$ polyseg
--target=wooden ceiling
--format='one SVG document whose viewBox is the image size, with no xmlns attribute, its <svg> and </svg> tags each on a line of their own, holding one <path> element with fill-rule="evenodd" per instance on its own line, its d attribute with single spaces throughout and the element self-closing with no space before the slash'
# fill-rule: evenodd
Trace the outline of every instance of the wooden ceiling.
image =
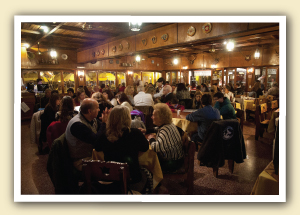
<svg viewBox="0 0 300 215">
<path fill-rule="evenodd" d="M 78 51 L 118 39 L 134 35 L 143 32 L 149 31 L 172 23 L 143 23 L 141 32 L 131 32 L 127 23 L 117 23 L 99 22 L 95 23 L 73 22 L 58 23 L 49 22 L 45 23 L 21 23 L 21 42 L 30 44 L 29 50 L 31 48 L 50 49 L 50 48 L 74 50 Z M 192 42 L 188 44 L 178 44 L 174 46 L 145 51 L 145 53 L 149 57 L 155 57 L 168 58 L 175 55 L 186 56 L 205 52 L 208 53 L 216 53 L 225 51 L 225 45 L 222 43 L 227 39 L 234 39 L 235 43 L 235 51 L 247 50 L 254 49 L 258 46 L 268 46 L 279 45 L 279 24 L 277 28 L 271 28 L 268 30 L 264 29 L 249 33 L 245 33 L 237 35 L 233 38 L 230 35 L 216 38 Z M 42 30 L 42 26 L 47 26 L 50 32 L 46 33 Z"/>
</svg>

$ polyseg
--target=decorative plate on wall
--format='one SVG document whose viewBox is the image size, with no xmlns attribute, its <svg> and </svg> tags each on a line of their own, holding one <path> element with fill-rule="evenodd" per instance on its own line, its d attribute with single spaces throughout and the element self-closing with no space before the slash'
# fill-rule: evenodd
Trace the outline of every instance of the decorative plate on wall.
<svg viewBox="0 0 300 215">
<path fill-rule="evenodd" d="M 157 41 L 157 37 L 155 36 L 153 36 L 151 40 L 152 40 L 152 41 L 154 45 Z"/>
<path fill-rule="evenodd" d="M 154 60 L 152 60 L 151 63 L 154 64 Z"/>
<path fill-rule="evenodd" d="M 212 27 L 211 23 L 205 23 L 202 27 L 203 32 L 207 34 L 207 33 L 211 32 L 212 28 Z"/>
<path fill-rule="evenodd" d="M 119 60 L 116 60 L 116 64 L 119 64 Z"/>
<path fill-rule="evenodd" d="M 105 54 L 105 50 L 103 48 L 101 51 L 102 56 L 103 55 Z"/>
<path fill-rule="evenodd" d="M 98 56 L 100 55 L 100 51 L 98 50 L 96 53 L 97 57 Z"/>
<path fill-rule="evenodd" d="M 165 43 L 167 41 L 169 37 L 168 33 L 165 34 L 160 37 L 164 40 Z"/>
<path fill-rule="evenodd" d="M 196 32 L 196 31 L 195 27 L 191 26 L 188 28 L 187 35 L 190 36 L 194 36 Z"/>
<path fill-rule="evenodd" d="M 109 63 L 112 64 L 113 64 L 113 60 L 109 60 Z"/>
<path fill-rule="evenodd" d="M 130 45 L 128 42 L 125 42 L 125 46 L 123 46 L 127 49 L 129 49 Z"/>
<path fill-rule="evenodd" d="M 119 50 L 122 51 L 123 47 L 123 45 L 121 44 L 119 44 Z"/>
<path fill-rule="evenodd" d="M 61 57 L 63 60 L 67 60 L 68 56 L 66 54 L 62 54 Z"/>
<path fill-rule="evenodd" d="M 145 47 L 147 44 L 147 39 L 145 38 L 141 40 L 143 41 L 142 42 Z"/>
<path fill-rule="evenodd" d="M 113 52 L 116 52 L 116 47 L 115 45 L 112 49 Z"/>
</svg>

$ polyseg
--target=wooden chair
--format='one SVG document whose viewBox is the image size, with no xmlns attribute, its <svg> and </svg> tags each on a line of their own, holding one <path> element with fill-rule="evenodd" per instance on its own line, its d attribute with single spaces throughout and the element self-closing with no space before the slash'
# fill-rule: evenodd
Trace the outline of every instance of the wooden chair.
<svg viewBox="0 0 300 215">
<path fill-rule="evenodd" d="M 243 111 L 239 108 L 240 109 L 236 108 L 235 107 L 236 112 L 236 116 L 240 124 L 241 129 L 243 130 L 244 115 L 244 111 Z M 238 104 L 240 103 L 235 103 Z"/>
<path fill-rule="evenodd" d="M 268 111 L 267 105 L 268 104 L 264 103 L 257 106 L 256 105 L 255 120 L 256 124 L 255 135 L 255 141 L 256 139 L 257 141 L 259 136 L 263 137 L 264 130 L 267 129 L 269 123 L 270 117 L 269 119 L 268 114 L 269 116 Z"/>
<path fill-rule="evenodd" d="M 128 165 L 125 163 L 112 162 L 108 162 L 97 160 L 83 160 L 83 169 L 82 167 L 83 175 L 83 180 L 86 186 L 86 193 L 91 195 L 92 191 L 92 181 L 116 182 L 119 182 L 120 187 L 120 194 L 128 194 L 127 189 L 127 180 L 129 180 L 129 174 Z"/>
<path fill-rule="evenodd" d="M 228 166 L 230 173 L 233 173 L 234 167 L 234 162 L 238 163 L 242 163 L 246 156 L 246 150 L 242 131 L 240 127 L 240 123 L 234 119 L 224 120 L 214 121 L 208 130 L 203 142 L 202 146 L 198 153 L 197 158 L 200 162 L 200 165 L 203 166 L 212 167 L 214 176 L 218 178 L 218 168 L 224 166 L 226 160 L 228 160 Z M 224 133 L 226 130 L 227 134 Z"/>
<path fill-rule="evenodd" d="M 194 157 L 196 149 L 195 143 L 191 141 L 188 140 L 186 132 L 183 133 L 185 133 L 182 137 L 183 142 L 184 158 L 184 166 L 175 172 L 169 173 L 164 173 L 164 178 L 172 178 L 180 179 L 184 178 L 185 185 L 187 186 L 187 194 L 189 195 L 193 194 L 194 184 L 193 185 L 194 177 Z"/>
</svg>

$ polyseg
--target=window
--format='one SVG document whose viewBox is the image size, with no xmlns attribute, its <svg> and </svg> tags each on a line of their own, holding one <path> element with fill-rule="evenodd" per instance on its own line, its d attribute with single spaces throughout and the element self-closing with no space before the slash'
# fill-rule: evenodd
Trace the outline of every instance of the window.
<svg viewBox="0 0 300 215">
<path fill-rule="evenodd" d="M 87 87 L 90 86 L 92 87 L 96 85 L 97 77 L 97 72 L 95 71 L 90 71 L 86 72 L 86 85 Z"/>
<path fill-rule="evenodd" d="M 115 81 L 116 79 L 115 72 L 107 71 L 109 72 L 102 72 L 98 73 L 98 78 L 99 86 L 101 87 L 102 84 L 107 85 L 109 85 L 112 90 L 115 90 L 116 86 L 114 85 L 116 85 Z"/>
<path fill-rule="evenodd" d="M 64 89 L 64 92 L 67 93 L 67 91 L 70 87 L 71 88 L 74 90 L 75 93 L 75 85 L 74 76 L 74 72 L 63 72 Z"/>
</svg>

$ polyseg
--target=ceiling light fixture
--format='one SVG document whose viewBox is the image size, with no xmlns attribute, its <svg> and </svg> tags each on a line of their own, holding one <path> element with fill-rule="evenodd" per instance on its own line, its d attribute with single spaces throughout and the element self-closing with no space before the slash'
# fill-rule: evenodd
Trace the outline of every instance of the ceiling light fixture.
<svg viewBox="0 0 300 215">
<path fill-rule="evenodd" d="M 51 49 L 50 54 L 50 55 L 52 58 L 56 58 L 57 56 L 57 52 L 53 49 Z"/>
<path fill-rule="evenodd" d="M 234 48 L 234 43 L 231 41 L 229 41 L 226 45 L 226 47 L 228 51 L 232 51 Z"/>
<path fill-rule="evenodd" d="M 139 22 L 129 22 L 129 29 L 132 31 L 140 31 L 142 23 L 141 22 L 137 23 Z"/>
<path fill-rule="evenodd" d="M 41 26 L 40 29 L 43 29 L 44 32 L 47 33 L 49 32 L 49 28 L 46 26 Z"/>
<path fill-rule="evenodd" d="M 136 61 L 139 62 L 140 62 L 141 58 L 138 54 L 136 57 Z"/>
</svg>

